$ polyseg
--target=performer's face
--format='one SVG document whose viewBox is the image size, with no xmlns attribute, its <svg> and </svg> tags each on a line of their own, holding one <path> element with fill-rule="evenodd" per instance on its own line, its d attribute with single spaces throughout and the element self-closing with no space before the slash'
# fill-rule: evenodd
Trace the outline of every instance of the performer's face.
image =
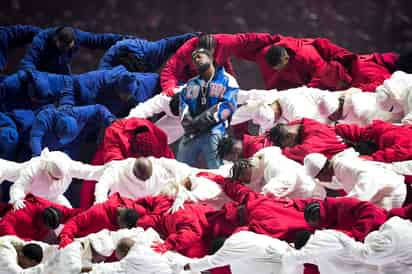
<svg viewBox="0 0 412 274">
<path fill-rule="evenodd" d="M 242 142 L 240 141 L 236 141 L 233 145 L 231 151 L 225 156 L 224 160 L 234 162 L 232 161 L 236 161 L 240 159 L 242 155 L 243 149 Z"/>
</svg>

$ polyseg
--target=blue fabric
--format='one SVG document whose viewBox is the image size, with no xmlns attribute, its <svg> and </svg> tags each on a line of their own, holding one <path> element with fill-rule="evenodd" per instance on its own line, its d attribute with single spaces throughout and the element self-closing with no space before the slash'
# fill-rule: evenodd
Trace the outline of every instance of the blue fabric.
<svg viewBox="0 0 412 274">
<path fill-rule="evenodd" d="M 193 167 L 197 162 L 199 154 L 204 158 L 208 169 L 217 169 L 222 164 L 222 160 L 218 158 L 217 152 L 217 148 L 219 141 L 222 137 L 222 135 L 218 133 L 205 133 L 193 139 L 189 139 L 188 137 L 184 136 L 181 140 L 179 144 L 177 156 L 177 160 L 185 163 Z"/>
<path fill-rule="evenodd" d="M 19 136 L 16 124 L 14 122 L 10 117 L 3 113 L 0 113 L 0 158 L 11 160 L 15 160 L 16 156 L 17 147 L 19 139 Z"/>
<path fill-rule="evenodd" d="M 37 105 L 32 103 L 27 93 L 27 73 L 24 71 L 17 71 L 19 72 L 10 75 L 5 78 L 0 84 L 0 112 L 7 112 L 11 111 L 15 109 L 30 109 L 38 107 Z"/>
<path fill-rule="evenodd" d="M 19 71 L 13 74 L 6 76 L 0 84 L 0 99 L 2 102 L 12 96 L 16 96 L 22 93 L 21 91 L 24 89 L 24 83 L 27 82 L 27 76 L 28 74 L 24 71 Z"/>
<path fill-rule="evenodd" d="M 128 37 L 123 35 L 107 33 L 105 34 L 97 34 L 74 29 L 75 39 L 74 47 L 66 52 L 62 52 L 57 48 L 53 39 L 56 33 L 61 27 L 52 27 L 44 30 L 37 34 L 33 39 L 31 48 L 29 48 L 20 64 L 21 69 L 45 71 L 51 73 L 64 74 L 71 74 L 71 61 L 74 54 L 79 50 L 80 46 L 92 49 L 107 49 L 118 41 Z"/>
<path fill-rule="evenodd" d="M 182 35 L 168 37 L 157 41 L 150 41 L 143 39 L 126 39 L 118 42 L 109 49 L 100 60 L 99 69 L 110 69 L 118 65 L 116 58 L 120 53 L 125 51 L 133 54 L 145 63 L 146 71 L 144 72 L 153 72 L 157 71 L 168 58 L 186 41 L 194 37 L 195 35 L 191 33 L 187 33 Z"/>
<path fill-rule="evenodd" d="M 228 114 L 229 117 L 234 113 L 237 107 L 237 94 L 239 89 L 236 80 L 230 74 L 226 73 L 223 67 L 216 69 L 215 75 L 211 81 L 207 89 L 207 109 L 209 109 L 215 105 L 219 104 L 218 111 L 217 110 L 219 123 L 210 130 L 214 133 L 225 134 L 226 130 L 228 117 L 223 117 L 222 114 Z M 186 87 L 180 92 L 180 109 L 181 113 L 187 106 L 192 117 L 196 117 L 199 114 L 198 97 L 201 96 L 201 88 L 205 85 L 205 81 L 199 76 L 188 81 Z"/>
<path fill-rule="evenodd" d="M 0 83 L 0 91 L 1 111 L 6 112 L 16 109 L 37 109 L 42 106 L 48 104 L 53 103 L 57 105 L 74 105 L 74 98 L 72 78 L 68 76 L 36 71 L 25 71 L 21 70 L 16 73 L 6 77 L 2 83 Z"/>
<path fill-rule="evenodd" d="M 69 105 L 73 106 L 75 104 L 74 99 L 73 82 L 71 77 L 65 75 L 36 71 L 30 71 L 27 89 L 28 94 L 32 99 L 41 104 L 45 104 L 53 102 L 57 103 L 57 105 Z"/>
<path fill-rule="evenodd" d="M 18 110 L 14 110 L 12 111 L 7 113 L 7 114 L 15 123 L 19 133 L 19 142 L 27 145 L 29 144 L 29 140 L 30 132 L 32 126 L 35 119 L 35 114 L 36 113 L 31 110 L 24 110 L 20 109 Z"/>
<path fill-rule="evenodd" d="M 56 125 L 55 130 L 61 144 L 65 145 L 69 143 L 75 139 L 79 133 L 79 128 L 78 130 L 77 122 L 74 118 L 74 117 L 64 114 L 65 115 L 58 115 L 56 121 Z"/>
<path fill-rule="evenodd" d="M 119 117 L 124 116 L 130 109 L 129 105 L 121 100 L 118 93 L 131 93 L 137 102 L 143 102 L 150 98 L 158 92 L 159 88 L 159 75 L 155 73 L 135 73 L 129 72 L 122 66 L 117 66 L 110 70 L 103 70 L 95 71 L 73 76 L 73 79 L 77 102 L 81 105 L 93 104 L 97 103 L 105 105 L 112 113 Z"/>
<path fill-rule="evenodd" d="M 52 150 L 60 150 L 68 145 L 65 139 L 61 140 L 60 136 L 62 136 L 66 133 L 65 129 L 57 125 L 59 119 L 63 116 L 71 117 L 76 121 L 77 125 L 75 129 L 71 127 L 72 132 L 70 133 L 72 141 L 71 144 L 76 142 L 79 143 L 88 135 L 94 133 L 102 127 L 106 127 L 113 122 L 115 118 L 103 105 L 92 105 L 91 106 L 73 107 L 68 107 L 57 109 L 52 107 L 44 109 L 38 113 L 33 124 L 30 135 L 30 145 L 32 150 L 33 156 L 38 156 L 43 148 L 47 147 Z"/>
<path fill-rule="evenodd" d="M 0 71 L 4 70 L 7 63 L 7 55 L 10 49 L 24 46 L 30 43 L 35 35 L 41 31 L 41 28 L 33 26 L 27 25 L 14 25 L 12 26 L 1 26 L 0 29 Z"/>
</svg>

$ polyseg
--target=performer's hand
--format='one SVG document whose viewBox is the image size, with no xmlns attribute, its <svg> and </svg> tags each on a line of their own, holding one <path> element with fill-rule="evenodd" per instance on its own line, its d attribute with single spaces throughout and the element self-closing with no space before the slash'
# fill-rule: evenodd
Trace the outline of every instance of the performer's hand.
<svg viewBox="0 0 412 274">
<path fill-rule="evenodd" d="M 16 211 L 20 209 L 23 209 L 25 206 L 24 200 L 18 200 L 16 201 L 15 201 L 13 205 L 14 211 Z"/>
<path fill-rule="evenodd" d="M 178 195 L 176 197 L 174 202 L 171 207 L 167 212 L 167 213 L 172 214 L 176 213 L 179 209 L 184 209 L 184 207 L 185 197 L 184 197 L 178 193 Z"/>
</svg>

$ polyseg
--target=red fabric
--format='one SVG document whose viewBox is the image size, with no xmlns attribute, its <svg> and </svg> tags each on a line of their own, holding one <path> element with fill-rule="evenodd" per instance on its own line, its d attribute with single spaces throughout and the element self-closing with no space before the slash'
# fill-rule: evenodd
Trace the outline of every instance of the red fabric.
<svg viewBox="0 0 412 274">
<path fill-rule="evenodd" d="M 394 216 L 398 216 L 398 217 L 412 221 L 412 204 L 410 204 L 401 208 L 395 208 L 390 210 L 388 214 L 388 219 Z"/>
<path fill-rule="evenodd" d="M 353 124 L 338 124 L 335 128 L 336 133 L 344 139 L 356 143 L 362 141 L 371 141 L 378 145 L 378 151 L 370 155 L 373 160 L 388 163 L 396 161 L 403 161 L 412 159 L 412 144 L 411 140 L 412 136 L 412 128 L 409 126 L 398 126 L 385 121 L 375 120 L 370 126 L 363 127 Z"/>
<path fill-rule="evenodd" d="M 232 126 L 228 129 L 231 131 L 230 134 L 231 135 L 235 138 L 237 139 L 241 139 L 244 134 L 249 134 L 249 126 L 248 121 L 235 125 L 230 125 Z"/>
<path fill-rule="evenodd" d="M 240 223 L 237 212 L 238 210 L 239 203 L 233 202 L 229 202 L 223 205 L 222 209 L 213 212 L 209 212 L 206 216 L 209 224 L 209 230 L 207 234 L 207 239 L 208 237 L 209 242 L 219 237 L 228 237 L 233 234 L 238 227 Z"/>
<path fill-rule="evenodd" d="M 142 214 L 146 213 L 145 209 L 140 206 L 135 204 L 131 199 L 121 197 L 118 192 L 109 197 L 108 201 L 94 206 L 67 221 L 62 231 L 59 236 L 59 242 L 61 248 L 72 242 L 74 238 L 83 237 L 93 233 L 99 232 L 100 230 L 107 229 L 112 231 L 120 229 L 117 223 L 117 207 L 134 208 L 138 213 Z"/>
<path fill-rule="evenodd" d="M 300 210 L 304 210 L 305 205 L 313 201 L 319 201 L 320 205 L 320 215 L 319 228 L 324 229 L 333 229 L 341 231 L 359 241 L 363 241 L 366 236 L 372 231 L 376 230 L 387 220 L 387 212 L 371 203 L 364 201 L 360 201 L 355 198 L 342 197 L 336 198 L 329 197 L 322 201 L 312 199 L 300 200 L 296 202 L 299 206 Z"/>
<path fill-rule="evenodd" d="M 210 273 L 213 274 L 231 274 L 230 267 L 228 266 L 223 266 L 225 267 L 220 267 L 212 269 L 209 269 Z"/>
<path fill-rule="evenodd" d="M 147 120 L 138 118 L 129 118 L 116 121 L 106 129 L 103 142 L 97 151 L 91 164 L 96 165 L 102 165 L 113 160 L 121 160 L 132 157 L 151 156 L 158 157 L 175 158 L 173 152 L 168 145 L 166 133 L 151 122 Z M 81 191 L 80 206 L 83 208 L 88 208 L 93 204 L 94 198 L 94 190 L 96 182 L 84 180 Z M 138 134 L 134 134 L 135 130 L 143 127 L 149 130 Z"/>
<path fill-rule="evenodd" d="M 353 64 L 351 69 L 352 83 L 352 87 L 357 87 L 365 91 L 374 92 L 377 86 L 381 85 L 384 80 L 389 78 L 394 69 L 395 63 L 398 57 L 398 55 L 394 53 L 386 53 L 382 54 L 376 53 L 372 53 L 374 54 L 358 55 L 357 60 Z"/>
<path fill-rule="evenodd" d="M 145 196 L 147 197 L 140 198 L 134 201 L 134 204 L 144 208 L 146 211 L 146 213 L 149 213 L 153 215 L 160 215 L 166 213 L 171 207 L 173 204 L 174 200 L 175 199 L 164 196 Z"/>
<path fill-rule="evenodd" d="M 328 158 L 330 158 L 336 154 L 346 149 L 347 147 L 336 135 L 334 127 L 324 124 L 314 120 L 310 119 L 302 118 L 300 122 L 302 129 L 301 139 L 301 143 L 292 147 L 287 147 L 282 149 L 282 153 L 287 157 L 296 161 L 303 163 L 304 157 L 311 153 L 320 153 L 324 155 Z M 295 125 L 296 121 L 291 123 Z"/>
<path fill-rule="evenodd" d="M 356 59 L 357 58 L 356 54 L 355 54 L 350 51 L 335 44 L 326 38 L 315 38 L 313 41 L 313 46 L 317 49 L 318 53 L 322 56 L 322 58 L 329 62 L 330 61 L 336 61 L 342 64 L 345 68 L 349 68 Z"/>
<path fill-rule="evenodd" d="M 206 172 L 200 172 L 197 176 L 207 177 L 220 185 L 227 196 L 236 202 L 245 206 L 245 212 L 244 220 L 249 230 L 261 234 L 267 235 L 271 237 L 276 238 L 290 242 L 294 241 L 296 232 L 302 230 L 314 230 L 304 221 L 303 213 L 292 206 L 286 207 L 290 200 L 284 199 L 273 199 L 259 193 L 254 192 L 250 188 L 228 178 Z"/>
<path fill-rule="evenodd" d="M 182 254 L 189 257 L 201 257 L 207 254 L 207 249 L 202 239 L 204 233 L 208 228 L 208 223 L 205 214 L 214 210 L 207 206 L 196 204 L 186 203 L 183 208 L 173 214 L 148 214 L 138 219 L 137 225 L 145 229 L 151 227 L 157 231 L 168 246 L 173 250 L 177 251 Z"/>
<path fill-rule="evenodd" d="M 243 146 L 242 155 L 243 158 L 248 158 L 253 156 L 256 152 L 265 147 L 271 146 L 273 145 L 271 141 L 269 139 L 267 135 L 255 136 L 244 134 L 242 142 Z"/>
<path fill-rule="evenodd" d="M 267 89 L 271 89 L 275 88 L 281 90 L 295 88 L 304 85 L 311 87 L 333 90 L 340 90 L 345 88 L 350 84 L 351 79 L 345 68 L 339 62 L 332 60 L 328 62 L 320 54 L 318 50 L 314 45 L 314 39 L 309 39 L 288 37 L 284 37 L 276 34 L 273 38 L 275 43 L 268 45 L 259 51 L 253 56 L 246 56 L 246 59 L 257 63 L 261 72 Z M 266 61 L 265 56 L 267 52 L 273 45 L 282 46 L 287 50 L 290 56 L 289 62 L 286 67 L 279 71 L 274 70 Z"/>
<path fill-rule="evenodd" d="M 234 76 L 234 71 L 230 59 L 234 55 L 249 55 L 266 45 L 272 42 L 272 35 L 265 33 L 246 33 L 242 34 L 215 34 L 216 46 L 213 55 L 215 63 L 219 66 L 224 66 L 226 71 Z M 199 74 L 198 73 L 192 61 L 192 53 L 198 43 L 199 38 L 195 37 L 186 42 L 180 47 L 172 57 L 168 60 L 161 73 L 160 79 L 163 92 L 169 96 L 173 95 L 173 89 L 181 82 L 186 82 L 191 78 Z"/>
<path fill-rule="evenodd" d="M 51 206 L 61 211 L 63 217 L 61 223 L 64 224 L 72 217 L 78 214 L 83 210 L 79 209 L 73 209 L 57 204 L 51 202 L 45 199 L 28 194 L 24 201 L 26 206 L 22 209 L 15 211 L 9 211 L 0 221 L 0 236 L 11 235 L 15 235 L 24 240 L 32 240 L 41 241 L 49 234 L 50 230 L 43 224 L 42 215 L 43 210 Z"/>
<path fill-rule="evenodd" d="M 92 206 L 95 199 L 95 198 L 94 194 L 96 181 L 87 180 L 83 180 L 80 193 L 80 207 L 84 209 L 88 209 Z M 101 145 L 98 150 L 96 152 L 91 162 L 92 165 L 102 165 L 104 164 L 103 157 L 104 152 L 101 148 Z"/>
<path fill-rule="evenodd" d="M 303 274 L 320 274 L 320 273 L 317 266 L 312 264 L 304 264 L 304 270 Z"/>
<path fill-rule="evenodd" d="M 109 127 L 106 130 L 105 135 L 101 149 L 103 150 L 103 158 L 104 164 L 113 160 L 122 160 L 131 157 L 151 156 L 158 157 L 174 158 L 174 154 L 168 146 L 166 133 L 151 122 L 147 120 L 138 118 L 131 118 L 127 119 L 122 119 L 115 122 Z M 142 132 L 135 136 L 135 131 L 140 128 L 147 128 L 148 132 Z M 138 137 L 142 134 L 142 138 Z"/>
</svg>

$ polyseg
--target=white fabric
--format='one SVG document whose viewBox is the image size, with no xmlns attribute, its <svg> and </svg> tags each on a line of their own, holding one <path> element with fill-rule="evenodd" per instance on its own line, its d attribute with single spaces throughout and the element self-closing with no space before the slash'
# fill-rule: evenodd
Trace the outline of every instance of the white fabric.
<svg viewBox="0 0 412 274">
<path fill-rule="evenodd" d="M 178 140 L 183 135 L 184 131 L 179 120 L 179 117 L 174 115 L 171 111 L 169 104 L 172 98 L 164 94 L 159 94 L 142 103 L 141 103 L 131 110 L 127 118 L 135 117 L 147 119 L 154 115 L 159 113 L 164 112 L 166 115 L 157 121 L 155 124 L 160 128 L 167 133 L 168 139 L 169 144 L 174 142 Z"/>
<path fill-rule="evenodd" d="M 82 238 L 75 239 L 75 241 L 64 248 L 59 250 L 54 256 L 50 256 L 49 260 L 45 263 L 44 274 L 53 274 L 57 273 L 62 274 L 78 274 L 81 268 L 89 266 L 94 270 L 89 273 L 101 274 L 108 273 L 132 273 L 122 267 L 119 262 L 113 263 L 92 264 L 92 258 L 91 245 L 101 255 L 107 256 L 114 252 L 115 248 L 120 240 L 125 237 L 129 237 L 135 241 L 135 245 L 150 247 L 154 241 L 162 241 L 157 232 L 150 228 L 145 231 L 141 227 L 136 228 L 128 229 L 123 229 L 116 231 L 103 230 L 97 233 L 91 234 Z M 96 243 L 97 238 L 99 243 L 97 245 Z M 101 252 L 104 248 L 105 252 Z"/>
<path fill-rule="evenodd" d="M 109 231 L 108 230 L 104 230 L 97 233 L 95 233 L 87 236 L 90 242 L 90 243 L 95 251 L 99 254 L 103 256 L 107 257 L 111 255 L 115 249 L 115 245 L 114 245 Z"/>
<path fill-rule="evenodd" d="M 129 112 L 129 115 L 125 118 L 130 118 L 134 117 L 146 119 L 151 117 L 156 114 L 163 112 L 165 113 L 165 116 L 158 120 L 155 124 L 160 128 L 167 133 L 168 139 L 168 144 L 173 143 L 183 136 L 184 131 L 179 119 L 179 116 L 175 116 L 171 111 L 170 106 L 171 97 L 164 94 L 158 94 L 144 102 L 139 104 Z M 185 86 L 185 84 L 174 89 L 174 93 L 179 93 Z"/>
<path fill-rule="evenodd" d="M 282 256 L 282 262 L 285 270 L 284 274 L 292 272 L 286 268 L 299 264 L 309 263 L 317 265 L 320 273 L 347 274 L 378 274 L 378 267 L 373 265 L 366 264 L 351 252 L 345 248 L 340 239 L 344 237 L 350 238 L 341 232 L 333 230 L 316 230 L 314 234 L 309 239 L 305 246 L 298 250 L 290 249 L 286 254 Z"/>
<path fill-rule="evenodd" d="M 345 123 L 353 123 L 361 125 L 366 125 L 377 119 L 394 122 L 400 122 L 401 115 L 394 113 L 390 113 L 379 108 L 377 101 L 377 95 L 374 93 L 365 93 L 358 89 L 353 88 L 340 92 L 332 92 L 304 86 L 278 92 L 275 90 L 261 90 L 239 91 L 238 104 L 242 106 L 237 109 L 232 118 L 232 124 L 235 125 L 250 120 L 259 125 L 265 131 L 269 130 L 273 126 L 278 123 L 287 123 L 294 120 L 302 118 L 310 118 L 323 123 L 333 123 L 327 117 L 337 110 L 339 106 L 339 97 L 345 95 L 342 114 L 343 118 L 338 121 Z M 270 105 L 277 99 L 282 111 L 281 117 L 275 122 L 273 110 Z"/>
<path fill-rule="evenodd" d="M 412 175 L 412 160 L 408 160 L 408 161 L 395 162 L 391 163 L 391 166 L 394 171 L 399 174 L 404 175 Z"/>
<path fill-rule="evenodd" d="M 73 242 L 64 248 L 56 250 L 53 254 L 46 256 L 46 262 L 43 268 L 43 274 L 53 274 L 57 273 L 62 274 L 76 274 L 80 272 L 82 267 L 82 247 L 80 242 Z"/>
<path fill-rule="evenodd" d="M 306 174 L 303 166 L 300 164 L 284 156 L 281 152 L 280 148 L 276 147 L 267 147 L 260 150 L 250 159 L 254 166 L 255 166 L 252 171 L 252 178 L 249 186 L 256 191 L 261 191 L 266 194 L 271 194 L 278 197 L 301 198 L 315 197 L 324 198 L 325 192 L 317 188 L 315 181 Z"/>
<path fill-rule="evenodd" d="M 12 182 L 15 182 L 19 176 L 20 172 L 29 162 L 29 161 L 23 163 L 19 163 L 2 159 L 0 159 L 0 184 L 5 180 Z"/>
<path fill-rule="evenodd" d="M 338 110 L 339 106 L 339 97 L 335 95 L 337 94 L 331 93 L 327 94 L 325 94 L 319 101 L 319 110 L 320 114 L 326 117 Z"/>
<path fill-rule="evenodd" d="M 174 116 L 171 112 L 170 107 L 169 105 L 172 98 L 172 97 L 168 96 L 164 94 L 158 94 L 144 102 L 139 104 L 134 108 L 130 110 L 129 115 L 125 118 L 131 118 L 133 117 L 146 119 L 156 114 L 163 112 L 165 112 L 166 115 L 170 116 Z"/>
<path fill-rule="evenodd" d="M 412 273 L 412 253 L 409 251 L 412 244 L 412 224 L 409 220 L 405 220 L 398 217 L 393 217 L 382 225 L 378 231 L 371 232 L 365 239 L 363 243 L 352 240 L 342 239 L 346 248 L 350 250 L 353 254 L 362 260 L 366 263 L 379 265 L 383 274 L 395 274 Z"/>
<path fill-rule="evenodd" d="M 131 229 L 125 229 L 117 231 L 112 231 L 108 232 L 115 247 L 122 238 L 127 237 L 134 239 L 135 243 L 125 258 L 118 262 L 112 263 L 107 263 L 93 264 L 91 273 L 96 274 L 124 274 L 128 273 L 139 274 L 147 273 L 153 274 L 157 273 L 174 274 L 172 266 L 177 263 L 176 261 L 190 262 L 192 260 L 173 252 L 169 251 L 162 255 L 153 251 L 150 246 L 156 241 L 163 242 L 157 232 L 150 228 L 145 231 L 141 228 L 135 228 Z M 186 271 L 180 271 L 181 274 L 188 273 L 191 273 Z"/>
<path fill-rule="evenodd" d="M 184 135 L 184 130 L 182 126 L 178 116 L 165 116 L 161 118 L 154 124 L 157 126 L 161 129 L 167 134 L 168 138 L 168 144 L 174 143 L 175 142 Z"/>
<path fill-rule="evenodd" d="M 274 122 L 274 116 L 273 111 L 269 105 L 273 103 L 279 96 L 279 93 L 276 89 L 272 90 L 262 90 L 254 89 L 252 90 L 239 90 L 238 95 L 237 101 L 240 106 L 235 112 L 232 116 L 231 123 L 232 125 L 236 125 L 245 122 L 249 120 L 253 120 L 253 122 L 263 127 L 268 128 L 272 127 Z"/>
<path fill-rule="evenodd" d="M 342 115 L 344 117 L 339 121 L 342 123 L 352 123 L 364 126 L 372 123 L 372 121 L 377 119 L 392 122 L 400 122 L 402 115 L 397 113 L 391 112 L 386 111 L 380 108 L 377 102 L 377 95 L 376 93 L 356 91 L 355 92 L 345 93 L 345 98 Z"/>
<path fill-rule="evenodd" d="M 23 200 L 27 193 L 31 193 L 57 203 L 70 206 L 70 203 L 64 198 L 63 194 L 68 188 L 73 178 L 93 180 L 99 180 L 102 174 L 103 174 L 104 166 L 94 166 L 71 160 L 65 153 L 58 151 L 44 153 L 44 150 L 41 156 L 32 158 L 20 173 L 18 178 L 12 186 L 10 190 L 10 201 L 13 203 L 19 200 Z M 49 176 L 46 167 L 49 161 L 55 162 L 64 173 L 62 179 L 55 181 Z"/>
<path fill-rule="evenodd" d="M 304 161 L 304 166 L 307 174 L 312 177 L 316 177 L 325 165 L 327 161 L 327 159 L 323 154 L 317 153 L 312 153 L 305 156 Z"/>
<path fill-rule="evenodd" d="M 387 209 L 401 207 L 405 201 L 406 195 L 406 186 L 404 182 L 404 177 L 389 169 L 384 168 L 380 165 L 376 165 L 372 162 L 366 161 L 358 157 L 359 154 L 351 148 L 344 151 L 334 156 L 331 161 L 333 166 L 334 174 L 333 180 L 335 184 L 340 184 L 347 194 L 348 197 L 354 197 L 364 201 L 369 201 L 380 207 Z"/>
<path fill-rule="evenodd" d="M 280 92 L 279 93 L 276 89 L 268 90 L 257 89 L 245 90 L 239 89 L 237 97 L 237 103 L 240 105 L 246 104 L 249 100 L 256 101 L 264 101 L 271 102 L 275 101 L 278 97 Z"/>
<path fill-rule="evenodd" d="M 22 240 L 15 236 L 4 236 L 0 238 L 0 274 L 41 274 L 39 273 L 49 274 L 44 271 L 46 256 L 50 256 L 57 250 L 53 247 L 49 249 L 49 245 L 39 242 L 32 241 L 30 242 L 26 242 Z M 43 251 L 43 260 L 40 264 L 33 267 L 27 269 L 23 269 L 18 265 L 17 256 L 17 250 L 23 247 L 26 243 L 34 243 L 38 244 L 42 247 Z M 52 250 L 53 248 L 53 252 L 49 252 Z"/>
<path fill-rule="evenodd" d="M 329 122 L 327 115 L 321 112 L 322 108 L 321 101 L 325 96 L 329 96 L 336 97 L 336 101 L 340 93 L 335 92 L 331 94 L 329 91 L 319 90 L 319 89 L 302 86 L 302 87 L 290 89 L 278 92 L 262 90 L 251 90 L 242 94 L 242 100 L 247 104 L 240 107 L 234 114 L 232 118 L 232 124 L 236 124 L 244 121 L 251 120 L 258 124 L 266 131 L 278 123 L 287 123 L 294 120 L 306 117 L 325 123 Z M 280 118 L 275 121 L 273 112 L 270 106 L 275 100 L 278 100 L 282 113 Z M 239 104 L 241 104 L 239 99 Z"/>
<path fill-rule="evenodd" d="M 253 273 L 266 274 L 273 274 L 282 273 L 281 271 L 282 265 L 278 262 L 274 262 L 269 254 L 266 253 L 266 249 L 270 246 L 282 254 L 291 248 L 286 242 L 264 235 L 258 234 L 248 231 L 241 231 L 227 238 L 223 245 L 215 254 L 199 259 L 195 259 L 190 264 L 191 269 L 197 271 L 204 271 L 216 267 L 230 265 L 230 267 L 232 274 L 248 274 Z"/>
<path fill-rule="evenodd" d="M 177 193 L 177 189 L 176 184 L 180 184 L 196 170 L 185 164 L 172 159 L 162 158 L 146 157 L 152 163 L 153 171 L 152 176 L 145 181 L 139 180 L 133 173 L 133 168 L 136 158 L 130 158 L 112 163 L 110 165 L 106 170 L 98 183 L 96 184 L 95 195 L 97 203 L 103 202 L 107 200 L 107 193 L 113 194 L 111 193 L 119 192 L 121 196 L 134 199 L 150 195 L 154 195 L 165 194 L 171 196 L 175 196 Z"/>
<path fill-rule="evenodd" d="M 376 92 L 377 94 L 377 102 L 382 109 L 387 111 L 393 108 L 392 112 L 398 112 L 403 114 L 402 124 L 412 124 L 412 92 L 411 94 L 412 87 L 412 75 L 405 73 L 401 71 L 395 71 L 389 79 L 385 80 L 383 84 L 377 88 Z"/>
</svg>

